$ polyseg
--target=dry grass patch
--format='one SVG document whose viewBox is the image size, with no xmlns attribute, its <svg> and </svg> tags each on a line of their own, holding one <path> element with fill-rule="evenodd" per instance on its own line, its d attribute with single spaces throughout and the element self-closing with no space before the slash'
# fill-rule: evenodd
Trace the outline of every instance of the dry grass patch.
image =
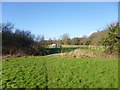
<svg viewBox="0 0 120 90">
<path fill-rule="evenodd" d="M 83 57 L 94 58 L 92 57 L 97 58 L 95 57 L 100 58 L 118 58 L 118 54 L 108 54 L 101 52 L 94 52 L 86 50 L 81 49 L 77 49 L 75 50 L 67 53 L 63 53 L 59 55 L 63 57 L 69 56 L 70 58 L 79 57 Z"/>
</svg>

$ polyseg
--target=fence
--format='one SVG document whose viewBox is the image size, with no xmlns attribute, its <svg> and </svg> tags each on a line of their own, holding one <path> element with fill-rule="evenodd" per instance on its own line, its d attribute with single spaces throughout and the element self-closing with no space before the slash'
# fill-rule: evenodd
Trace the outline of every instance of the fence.
<svg viewBox="0 0 120 90">
<path fill-rule="evenodd" d="M 107 46 L 96 46 L 84 45 L 63 45 L 63 47 L 74 47 L 78 48 L 83 49 L 95 50 L 99 50 L 103 51 L 107 48 L 109 47 Z"/>
</svg>

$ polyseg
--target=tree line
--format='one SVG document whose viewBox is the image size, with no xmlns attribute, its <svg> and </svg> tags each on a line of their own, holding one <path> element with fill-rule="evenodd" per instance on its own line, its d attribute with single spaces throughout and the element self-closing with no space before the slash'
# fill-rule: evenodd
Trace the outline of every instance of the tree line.
<svg viewBox="0 0 120 90">
<path fill-rule="evenodd" d="M 98 31 L 92 34 L 88 37 L 84 35 L 84 36 L 80 38 L 81 37 L 75 37 L 71 39 L 70 38 L 68 33 L 64 34 L 60 37 L 62 38 L 57 40 L 53 40 L 50 38 L 49 40 L 45 40 L 44 34 L 43 36 L 38 35 L 40 36 L 35 37 L 35 35 L 31 34 L 31 32 L 30 31 L 26 31 L 17 29 L 15 29 L 13 24 L 10 23 L 2 24 L 2 33 L 0 33 L 1 36 L 2 34 L 2 54 L 4 55 L 8 54 L 12 55 L 16 54 L 21 55 L 44 55 L 49 54 L 49 53 L 48 49 L 46 49 L 48 45 L 50 45 L 54 43 L 58 44 L 67 45 L 93 45 L 97 46 L 99 45 L 110 46 L 104 51 L 112 53 L 118 51 L 120 51 L 120 35 L 118 34 L 119 30 L 119 23 L 117 22 L 118 23 L 113 23 L 107 26 L 107 28 L 102 31 Z"/>
<path fill-rule="evenodd" d="M 44 41 L 43 38 L 44 37 L 35 38 L 35 35 L 31 34 L 31 32 L 17 29 L 15 29 L 13 24 L 9 23 L 5 23 L 7 24 L 2 24 L 2 34 L 1 32 L 2 36 L 2 55 L 10 54 L 11 55 L 20 55 L 24 56 L 29 55 L 46 55 L 48 52 L 45 47 L 46 47 L 46 46 L 43 41 Z"/>
<path fill-rule="evenodd" d="M 106 49 L 105 52 L 107 52 L 112 53 L 117 52 L 119 51 L 120 53 L 120 36 L 119 32 L 120 34 L 119 28 L 119 24 L 117 21 L 116 23 L 112 23 L 109 25 L 107 25 L 107 26 L 104 30 L 100 31 L 98 31 L 92 34 L 88 37 L 85 35 L 83 37 L 79 38 L 80 37 L 75 37 L 71 39 L 70 40 L 69 34 L 65 33 L 67 34 L 63 34 L 61 39 L 56 40 L 52 40 L 50 39 L 45 41 L 47 45 L 48 44 L 49 45 L 53 43 L 65 45 L 89 45 L 100 46 L 98 45 L 103 46 L 108 46 L 110 47 Z"/>
</svg>

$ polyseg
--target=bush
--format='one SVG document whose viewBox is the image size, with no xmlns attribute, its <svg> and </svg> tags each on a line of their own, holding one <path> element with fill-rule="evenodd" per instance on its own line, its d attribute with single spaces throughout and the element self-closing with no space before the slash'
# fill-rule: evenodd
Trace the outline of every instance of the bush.
<svg viewBox="0 0 120 90">
<path fill-rule="evenodd" d="M 2 27 L 2 54 L 4 55 L 8 54 L 13 55 L 19 55 L 17 54 L 24 55 L 46 55 L 47 53 L 46 48 L 45 50 L 45 46 L 42 40 L 42 43 L 41 41 L 37 42 L 33 39 L 35 39 L 35 37 L 32 33 L 31 35 L 31 32 L 22 30 L 22 31 L 18 29 L 15 30 L 15 32 L 12 32 L 13 28 L 14 30 L 14 25 L 10 24 L 12 23 L 6 23 L 8 24 L 3 24 Z"/>
</svg>

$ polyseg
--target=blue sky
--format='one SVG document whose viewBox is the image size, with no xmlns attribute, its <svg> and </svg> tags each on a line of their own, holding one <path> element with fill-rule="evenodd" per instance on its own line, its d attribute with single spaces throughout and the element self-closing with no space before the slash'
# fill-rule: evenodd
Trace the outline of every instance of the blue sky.
<svg viewBox="0 0 120 90">
<path fill-rule="evenodd" d="M 74 37 L 80 37 L 84 35 L 90 35 L 90 33 L 95 32 L 95 31 L 104 29 L 106 25 L 107 25 L 118 20 L 118 3 L 116 2 L 77 2 L 62 2 L 58 3 L 52 2 L 18 2 L 20 3 L 14 2 L 3 2 L 2 5 L 2 21 L 3 23 L 10 22 L 14 24 L 15 24 L 15 28 L 22 29 L 30 31 L 37 36 L 38 35 L 44 35 L 45 37 L 45 39 L 49 39 L 51 36 L 52 40 L 55 36 L 56 39 L 61 38 L 59 37 L 65 33 L 68 33 L 71 38 Z"/>
</svg>

